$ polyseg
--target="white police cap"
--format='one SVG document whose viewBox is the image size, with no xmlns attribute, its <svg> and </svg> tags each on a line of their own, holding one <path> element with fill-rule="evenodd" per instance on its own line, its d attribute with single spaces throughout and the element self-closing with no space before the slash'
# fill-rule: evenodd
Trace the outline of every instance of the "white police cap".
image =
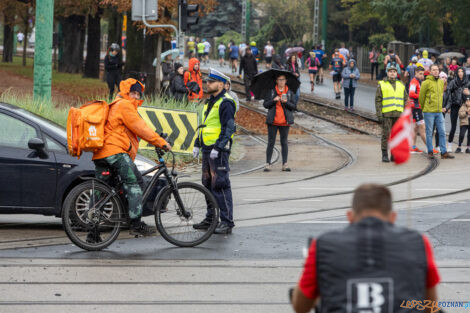
<svg viewBox="0 0 470 313">
<path fill-rule="evenodd" d="M 209 74 L 207 80 L 208 81 L 220 81 L 224 83 L 229 82 L 230 82 L 230 78 L 224 74 L 212 68 L 209 69 Z"/>
</svg>

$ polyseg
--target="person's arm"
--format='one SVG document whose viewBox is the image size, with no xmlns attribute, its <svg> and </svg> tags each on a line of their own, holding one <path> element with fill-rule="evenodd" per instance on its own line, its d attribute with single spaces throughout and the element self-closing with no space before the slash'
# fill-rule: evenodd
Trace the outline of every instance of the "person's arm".
<svg viewBox="0 0 470 313">
<path fill-rule="evenodd" d="M 127 101 L 121 101 L 119 104 L 123 123 L 130 131 L 139 137 L 153 145 L 160 148 L 164 148 L 162 147 L 169 144 L 147 125 L 145 121 L 141 117 L 131 102 Z"/>
<path fill-rule="evenodd" d="M 355 72 L 355 76 L 354 79 L 358 81 L 360 78 L 360 71 L 356 68 Z"/>
<path fill-rule="evenodd" d="M 425 104 L 426 94 L 427 93 L 428 85 L 427 81 L 424 81 L 421 86 L 421 87 L 418 100 L 422 108 L 424 112 L 425 106 L 424 108 Z"/>
<path fill-rule="evenodd" d="M 296 313 L 306 313 L 311 311 L 315 303 L 320 297 L 317 282 L 316 252 L 316 241 L 314 240 L 311 245 L 309 249 L 309 253 L 304 266 L 304 270 L 297 286 L 294 290 L 291 301 L 292 301 L 292 306 Z"/>
<path fill-rule="evenodd" d="M 351 73 L 349 69 L 350 68 L 343 68 L 342 72 L 341 73 L 342 78 L 345 79 L 350 79 L 350 75 Z"/>
<path fill-rule="evenodd" d="M 263 103 L 263 107 L 267 109 L 269 109 L 275 105 L 277 101 L 274 101 L 275 97 L 273 96 L 273 92 L 271 91 L 269 92 L 268 92 Z"/>
<path fill-rule="evenodd" d="M 183 78 L 181 77 L 175 77 L 173 81 L 174 81 L 174 91 L 180 93 L 188 93 L 188 90 L 184 83 Z"/>
<path fill-rule="evenodd" d="M 431 300 L 431 302 L 438 301 L 437 292 L 437 288 L 436 288 L 440 281 L 440 276 L 435 262 L 433 253 L 432 246 L 427 236 L 423 235 L 423 240 L 427 263 L 426 283 L 426 287 L 425 300 Z M 432 312 L 429 308 L 427 312 Z"/>
<path fill-rule="evenodd" d="M 219 136 L 213 148 L 219 151 L 223 151 L 225 147 L 230 140 L 232 135 L 236 130 L 235 126 L 235 122 L 234 118 L 236 109 L 235 106 L 236 106 L 232 101 L 228 100 L 224 100 L 221 104 L 219 110 L 219 115 L 221 126 L 221 131 Z"/>
<path fill-rule="evenodd" d="M 254 58 L 253 63 L 254 61 L 255 74 L 259 73 L 258 72 L 258 63 L 256 62 L 256 58 Z"/>
<path fill-rule="evenodd" d="M 291 111 L 296 111 L 296 105 L 294 101 L 294 93 L 290 91 L 289 90 L 286 102 L 282 102 L 282 100 L 281 99 L 281 104 L 287 109 Z"/>
<path fill-rule="evenodd" d="M 402 62 L 398 55 L 396 55 L 396 59 L 398 64 L 401 65 L 402 65 Z"/>
<path fill-rule="evenodd" d="M 378 85 L 376 93 L 375 100 L 376 114 L 379 120 L 379 122 L 382 118 L 382 99 L 383 101 L 382 91 L 380 85 Z"/>
</svg>

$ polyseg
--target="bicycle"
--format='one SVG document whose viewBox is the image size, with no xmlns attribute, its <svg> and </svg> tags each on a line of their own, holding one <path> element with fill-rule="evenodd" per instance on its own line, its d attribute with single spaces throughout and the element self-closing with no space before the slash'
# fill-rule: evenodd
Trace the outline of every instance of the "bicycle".
<svg viewBox="0 0 470 313">
<path fill-rule="evenodd" d="M 169 150 L 172 156 L 172 168 L 170 173 L 163 157 L 165 153 L 162 149 L 155 148 L 158 156 L 159 164 L 152 168 L 142 173 L 142 177 L 158 170 L 144 190 L 142 204 L 144 205 L 161 175 L 165 177 L 168 184 L 160 190 L 155 199 L 153 207 L 157 229 L 164 239 L 175 246 L 184 247 L 194 247 L 208 240 L 217 226 L 219 217 L 219 209 L 215 199 L 208 189 L 199 184 L 191 182 L 178 182 L 178 175 L 175 169 L 175 154 Z M 112 244 L 118 237 L 122 228 L 129 227 L 130 219 L 128 215 L 127 204 L 122 188 L 122 183 L 118 174 L 110 170 L 102 175 L 110 175 L 112 185 L 93 177 L 81 177 L 85 181 L 72 189 L 64 201 L 62 220 L 66 234 L 73 243 L 84 250 L 93 251 L 101 250 Z M 207 230 L 196 230 L 192 226 L 205 218 L 208 211 L 212 217 L 212 223 Z"/>
</svg>

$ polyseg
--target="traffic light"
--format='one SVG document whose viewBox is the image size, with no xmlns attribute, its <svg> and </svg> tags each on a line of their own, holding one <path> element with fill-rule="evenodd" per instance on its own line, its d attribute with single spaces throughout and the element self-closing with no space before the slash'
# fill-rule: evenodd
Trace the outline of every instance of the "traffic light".
<svg viewBox="0 0 470 313">
<path fill-rule="evenodd" d="M 189 30 L 191 25 L 195 25 L 197 24 L 199 19 L 198 14 L 199 5 L 195 4 L 187 4 L 187 0 L 180 0 L 179 4 L 180 6 L 180 27 L 181 31 L 185 32 L 185 31 Z"/>
</svg>

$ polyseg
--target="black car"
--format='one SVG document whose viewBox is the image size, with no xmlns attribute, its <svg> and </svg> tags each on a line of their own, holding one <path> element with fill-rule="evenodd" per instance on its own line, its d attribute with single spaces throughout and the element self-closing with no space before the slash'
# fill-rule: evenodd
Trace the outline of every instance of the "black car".
<svg viewBox="0 0 470 313">
<path fill-rule="evenodd" d="M 62 204 L 69 191 L 76 185 L 82 181 L 79 177 L 88 176 L 94 176 L 94 164 L 92 160 L 92 153 L 84 153 L 80 159 L 70 156 L 67 151 L 67 143 L 66 130 L 50 121 L 15 106 L 0 102 L 0 213 L 29 213 L 60 216 Z M 156 165 L 154 162 L 142 156 L 138 155 L 135 162 L 140 171 L 144 171 Z"/>
</svg>

